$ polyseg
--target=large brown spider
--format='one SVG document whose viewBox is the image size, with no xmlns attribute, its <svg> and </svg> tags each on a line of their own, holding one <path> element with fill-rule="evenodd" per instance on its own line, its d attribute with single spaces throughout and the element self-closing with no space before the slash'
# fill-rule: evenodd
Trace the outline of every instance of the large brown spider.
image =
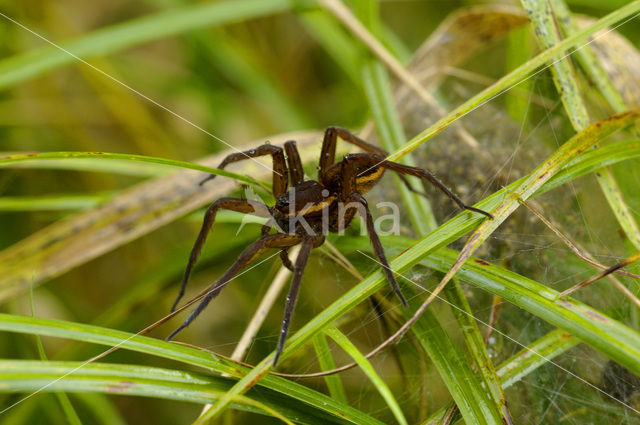
<svg viewBox="0 0 640 425">
<path fill-rule="evenodd" d="M 390 268 L 379 238 L 374 228 L 374 222 L 366 201 L 362 195 L 372 188 L 381 178 L 386 169 L 397 172 L 410 190 L 415 191 L 406 179 L 404 174 L 425 179 L 442 191 L 461 208 L 479 213 L 491 218 L 492 214 L 465 204 L 429 171 L 385 160 L 387 152 L 366 142 L 342 128 L 330 127 L 325 131 L 319 164 L 318 181 L 305 180 L 300 158 L 294 141 L 285 142 L 284 148 L 267 144 L 244 152 L 235 153 L 226 157 L 217 168 L 222 169 L 231 163 L 270 154 L 273 158 L 273 193 L 277 203 L 272 207 L 243 199 L 229 198 L 218 199 L 206 211 L 202 227 L 192 249 L 182 282 L 179 294 L 172 308 L 173 312 L 184 293 L 193 267 L 220 208 L 268 217 L 269 221 L 263 227 L 261 237 L 242 252 L 239 258 L 209 290 L 196 308 L 180 326 L 166 338 L 170 340 L 191 323 L 235 276 L 268 248 L 279 248 L 283 264 L 293 272 L 293 276 L 274 362 L 274 368 L 282 351 L 297 298 L 303 272 L 312 249 L 322 245 L 328 232 L 338 232 L 348 227 L 358 209 L 365 221 L 367 231 L 375 253 L 393 290 L 406 308 L 407 303 Z M 359 147 L 368 153 L 347 154 L 340 162 L 335 162 L 335 154 L 338 135 L 342 139 Z M 302 245 L 294 266 L 288 259 L 287 250 L 298 243 Z M 268 233 L 273 226 L 277 229 L 277 233 Z M 288 179 L 292 188 L 287 192 Z M 214 179 L 214 174 L 203 181 Z"/>
</svg>

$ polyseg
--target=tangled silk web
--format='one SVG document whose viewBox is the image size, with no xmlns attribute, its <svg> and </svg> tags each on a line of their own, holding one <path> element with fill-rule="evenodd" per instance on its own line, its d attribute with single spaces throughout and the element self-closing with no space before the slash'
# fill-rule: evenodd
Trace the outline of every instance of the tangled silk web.
<svg viewBox="0 0 640 425">
<path fill-rule="evenodd" d="M 540 94 L 537 105 L 529 96 L 526 117 L 519 122 L 507 115 L 501 102 L 490 102 L 460 121 L 479 142 L 480 149 L 472 149 L 451 130 L 437 136 L 412 155 L 417 163 L 433 172 L 467 202 L 475 202 L 530 172 L 545 158 L 573 134 L 564 121 L 562 104 L 543 98 L 544 88 L 551 85 L 549 73 L 532 79 L 532 92 Z M 639 409 L 640 378 L 585 344 L 578 345 L 533 372 L 505 392 L 515 423 L 603 423 L 614 419 L 618 423 L 639 423 L 640 417 L 620 403 Z M 591 276 L 596 270 L 580 259 L 543 223 L 524 207 L 517 210 L 474 255 L 561 291 Z M 612 266 L 625 257 L 625 248 L 615 220 L 593 176 L 586 176 L 538 197 L 533 201 L 570 239 L 594 255 L 599 262 Z M 488 340 L 488 348 L 496 366 L 533 342 L 554 330 L 552 325 L 514 305 L 502 301 L 495 328 Z M 607 281 L 603 280 L 572 295 L 587 304 L 631 326 L 637 321 L 635 306 Z M 464 289 L 481 331 L 487 332 L 493 296 L 466 283 Z M 417 101 L 402 118 L 406 133 L 410 136 L 427 127 L 437 115 Z M 438 224 L 458 213 L 454 205 L 436 189 L 426 187 Z M 453 106 L 479 89 L 455 78 L 449 78 L 441 89 Z M 430 366 L 423 373 L 429 385 L 424 390 L 428 406 L 441 406 L 444 402 L 437 372 Z M 442 275 L 417 265 L 407 277 L 422 287 L 431 288 L 437 284 Z M 361 319 L 351 332 L 362 332 L 373 340 L 384 338 L 371 336 L 369 332 L 385 334 L 385 325 L 378 323 L 375 331 L 369 329 L 382 310 L 378 309 Z M 445 328 L 456 322 L 449 307 L 441 303 L 430 307 Z M 375 189 L 369 197 L 387 200 L 397 195 L 389 178 L 382 186 Z M 407 388 L 398 400 L 419 399 L 419 390 Z M 402 229 L 408 236 L 413 233 L 409 219 L 404 216 Z M 459 250 L 466 241 L 464 237 L 449 246 Z M 370 403 L 369 393 L 363 389 L 361 403 Z M 411 341 L 404 341 L 396 349 L 410 349 Z"/>
</svg>

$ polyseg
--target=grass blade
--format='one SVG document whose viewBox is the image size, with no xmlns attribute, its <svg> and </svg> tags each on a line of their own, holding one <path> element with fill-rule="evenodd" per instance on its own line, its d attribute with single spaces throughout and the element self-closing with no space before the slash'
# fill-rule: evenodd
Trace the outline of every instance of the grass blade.
<svg viewBox="0 0 640 425">
<path fill-rule="evenodd" d="M 494 97 L 517 85 L 535 70 L 549 61 L 560 56 L 562 52 L 577 45 L 596 32 L 621 20 L 628 19 L 640 13 L 640 0 L 636 0 L 602 18 L 593 24 L 546 50 L 503 77 L 493 85 L 485 89 L 456 108 L 444 117 L 417 135 L 389 156 L 388 160 L 395 160 L 404 156 L 442 131 L 455 121 Z"/>
<path fill-rule="evenodd" d="M 103 56 L 144 43 L 199 28 L 216 26 L 282 12 L 292 6 L 291 0 L 272 0 L 268 1 L 256 0 L 229 0 L 221 2 L 198 4 L 169 10 L 127 22 L 96 30 L 74 41 L 60 44 L 61 49 L 55 46 L 47 47 L 8 58 L 0 61 L 0 89 L 9 87 L 28 79 L 61 67 L 76 63 L 78 58 L 86 59 Z M 6 20 L 10 18 L 2 14 Z"/>
<path fill-rule="evenodd" d="M 125 332 L 94 326 L 57 320 L 37 318 L 4 314 L 0 314 L 0 330 L 11 332 L 34 334 L 70 339 L 112 347 L 117 346 L 121 348 L 177 361 L 202 368 L 206 370 L 237 377 L 241 377 L 248 373 L 249 369 L 206 351 L 178 344 L 170 343 L 149 337 L 139 336 Z M 340 418 L 349 423 L 367 423 L 378 424 L 381 423 L 360 411 L 338 402 L 329 397 L 296 383 L 273 376 L 267 376 L 260 382 L 261 386 L 293 398 L 313 408 L 327 413 L 336 418 Z M 64 373 L 57 374 L 54 378 L 58 378 L 70 370 L 66 368 Z M 85 370 L 83 366 L 79 371 Z"/>
<path fill-rule="evenodd" d="M 400 407 L 388 386 L 375 370 L 371 364 L 347 337 L 335 327 L 331 326 L 323 331 L 330 337 L 346 352 L 357 362 L 359 367 L 369 379 L 386 402 L 398 422 L 403 425 L 408 424 Z"/>
</svg>

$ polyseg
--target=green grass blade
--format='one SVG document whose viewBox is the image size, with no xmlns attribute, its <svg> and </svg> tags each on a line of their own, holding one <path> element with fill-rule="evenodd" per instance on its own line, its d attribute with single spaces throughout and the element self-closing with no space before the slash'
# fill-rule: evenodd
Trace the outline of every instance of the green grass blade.
<svg viewBox="0 0 640 425">
<path fill-rule="evenodd" d="M 574 128 L 578 132 L 585 128 L 590 122 L 588 114 L 582 98 L 580 94 L 579 86 L 574 74 L 570 58 L 564 58 L 550 63 L 550 70 L 553 76 L 554 83 L 559 94 L 565 110 Z M 553 12 L 549 2 L 540 2 L 532 0 L 520 0 L 533 25 L 538 43 L 542 49 L 549 49 L 556 45 L 560 42 L 558 30 Z M 566 51 L 561 53 L 566 55 Z"/>
<path fill-rule="evenodd" d="M 79 210 L 88 209 L 96 206 L 100 203 L 108 199 L 108 195 L 55 195 L 53 196 L 41 196 L 29 197 L 25 196 L 19 197 L 0 197 L 0 211 L 37 211 L 46 210 L 50 211 L 69 210 Z"/>
<path fill-rule="evenodd" d="M 235 173 L 194 163 L 163 158 L 153 157 L 140 155 L 102 152 L 45 152 L 43 153 L 38 153 L 15 155 L 0 158 L 0 167 L 26 161 L 53 160 L 61 159 L 90 158 L 97 160 L 120 160 L 135 161 L 158 164 L 174 167 L 199 171 L 220 176 L 228 177 L 252 185 L 261 186 L 256 180 L 248 176 Z"/>
<path fill-rule="evenodd" d="M 324 334 L 319 333 L 314 336 L 313 343 L 317 358 L 322 371 L 333 370 L 336 366 L 331 353 L 329 345 Z M 325 382 L 332 398 L 342 403 L 347 404 L 347 397 L 339 374 L 332 374 L 324 377 Z"/>
<path fill-rule="evenodd" d="M 562 52 L 576 46 L 594 33 L 621 20 L 628 19 L 640 12 L 640 0 L 636 0 L 602 18 L 598 21 L 541 53 L 503 77 L 494 84 L 471 98 L 413 138 L 402 147 L 391 154 L 388 159 L 395 160 L 404 156 L 446 128 L 457 119 L 491 99 L 519 83 L 538 68 L 549 61 L 562 55 Z"/>
<path fill-rule="evenodd" d="M 360 368 L 383 398 L 391 410 L 398 423 L 405 425 L 408 424 L 400 407 L 388 386 L 375 370 L 371 364 L 366 358 L 345 335 L 332 325 L 323 331 L 331 338 L 346 352 L 354 359 Z"/>
<path fill-rule="evenodd" d="M 519 381 L 525 376 L 544 364 L 570 349 L 579 343 L 578 339 L 561 330 L 556 330 L 549 333 L 518 352 L 498 366 L 497 373 L 501 380 L 503 388 L 507 388 Z M 421 424 L 424 425 L 434 425 L 442 423 L 445 413 L 451 408 L 452 402 L 434 413 Z"/>
<path fill-rule="evenodd" d="M 238 377 L 246 375 L 250 370 L 215 355 L 209 352 L 178 344 L 169 343 L 165 341 L 101 327 L 57 320 L 37 318 L 4 314 L 0 314 L 0 330 L 10 332 L 44 335 L 104 345 L 108 347 L 117 346 L 122 349 L 130 350 L 177 361 L 202 368 L 206 370 Z M 296 383 L 273 376 L 266 376 L 259 384 L 264 387 L 293 398 L 313 408 L 325 412 L 335 418 L 341 418 L 343 423 L 365 423 L 378 424 L 381 423 L 360 411 L 338 402 L 329 397 Z"/>
<path fill-rule="evenodd" d="M 566 183 L 574 179 L 579 176 L 599 170 L 604 167 L 623 161 L 640 157 L 640 138 L 612 143 L 589 151 L 572 161 L 552 178 L 541 190 L 547 191 Z M 537 194 L 542 193 L 540 190 Z"/>
<path fill-rule="evenodd" d="M 588 45 L 576 52 L 576 57 L 582 67 L 599 90 L 612 107 L 614 112 L 619 113 L 623 112 L 629 108 L 625 103 L 623 98 L 613 85 L 609 77 L 595 55 L 591 46 Z M 551 0 L 550 3 L 557 19 L 556 20 L 564 34 L 567 35 L 578 32 L 579 29 L 569 10 L 566 3 L 562 0 Z"/>
<path fill-rule="evenodd" d="M 566 112 L 574 128 L 578 132 L 583 130 L 590 121 L 585 104 L 580 94 L 578 82 L 571 63 L 568 59 L 556 61 L 550 66 L 556 88 L 560 95 Z M 632 213 L 621 192 L 611 170 L 606 167 L 596 174 L 597 180 L 612 210 L 624 232 L 638 250 L 640 248 L 640 229 L 634 219 Z M 556 25 L 556 17 L 551 3 L 531 0 L 521 0 L 533 24 L 538 42 L 543 48 L 550 48 L 560 42 L 559 31 Z M 567 7 L 559 0 L 554 2 L 554 6 L 560 5 L 560 11 L 567 14 L 560 16 L 560 21 L 566 21 L 570 19 Z M 611 86 L 606 84 L 607 78 L 601 70 L 602 75 L 590 74 L 596 78 L 604 78 L 602 84 L 607 92 L 615 91 Z M 588 56 L 589 45 L 582 50 L 582 57 Z M 618 106 L 621 111 L 628 109 L 620 106 L 621 98 L 618 94 Z M 590 58 L 595 62 L 595 56 Z M 591 61 L 586 64 L 592 65 Z"/>
<path fill-rule="evenodd" d="M 44 161 L 26 161 L 9 164 L 4 166 L 14 169 L 37 169 L 66 170 L 89 172 L 99 172 L 138 177 L 159 177 L 170 173 L 172 169 L 164 165 L 144 162 L 121 160 L 101 161 L 94 158 L 85 159 L 77 158 L 72 161 L 64 159 L 57 160 L 51 159 Z M 20 153 L 8 152 L 4 153 L 0 152 L 0 157 L 5 157 Z"/>
<path fill-rule="evenodd" d="M 466 422 L 482 424 L 503 424 L 501 416 L 495 403 L 490 400 L 486 390 L 472 370 L 470 364 L 464 355 L 458 348 L 431 311 L 427 310 L 413 326 L 413 331 L 424 350 L 428 353 Z M 413 309 L 404 316 L 408 318 L 414 313 Z"/>
<path fill-rule="evenodd" d="M 55 394 L 69 424 L 74 425 L 83 425 L 68 397 L 66 393 L 60 391 L 56 391 Z M 39 335 L 35 335 L 38 354 L 40 359 L 43 361 L 47 361 L 46 353 L 40 337 Z M 33 291 L 33 285 L 31 285 L 29 295 L 31 317 L 35 317 L 35 313 Z"/>
<path fill-rule="evenodd" d="M 362 78 L 365 90 L 379 137 L 383 147 L 389 151 L 397 149 L 405 138 L 404 133 L 389 90 L 389 79 L 385 68 L 378 61 L 368 60 L 362 71 Z M 394 181 L 406 210 L 409 214 L 413 229 L 421 237 L 438 226 L 431 210 L 430 203 L 422 196 L 410 191 L 394 173 Z M 422 184 L 418 178 L 408 176 L 408 179 L 415 188 L 421 188 Z M 408 155 L 401 162 L 407 165 L 416 165 Z"/>
<path fill-rule="evenodd" d="M 203 374 L 151 367 L 132 365 L 97 363 L 85 365 L 80 362 L 57 362 L 18 360 L 0 360 L 0 379 L 3 383 L 0 391 L 9 393 L 22 392 L 32 393 L 36 391 L 96 392 L 110 394 L 150 397 L 200 403 L 212 402 L 223 392 L 232 385 L 233 381 L 225 378 L 208 376 Z M 296 422 L 309 424 L 338 423 L 346 423 L 338 418 L 332 418 L 328 415 L 294 399 L 263 388 L 256 388 L 245 396 L 234 400 L 234 407 L 251 412 L 278 417 L 288 423 Z"/>
<path fill-rule="evenodd" d="M 478 259 L 472 259 L 459 271 L 457 277 L 491 293 L 495 294 L 575 336 L 634 372 L 640 375 L 640 334 L 625 325 L 586 305 L 572 298 L 556 299 L 559 292 L 537 282 L 507 270 Z M 448 271 L 455 260 L 456 251 L 441 249 L 426 258 L 420 263 L 443 272 Z M 624 345 L 619 343 L 625 341 Z"/>
<path fill-rule="evenodd" d="M 497 410 L 500 414 L 502 422 L 507 424 L 512 422 L 504 393 L 494 366 L 486 347 L 482 336 L 473 315 L 472 311 L 460 285 L 455 279 L 453 284 L 445 289 L 445 295 L 448 300 L 453 306 L 452 310 L 461 330 L 470 354 L 479 372 L 482 388 L 488 389 L 491 399 L 495 405 Z"/>
<path fill-rule="evenodd" d="M 0 61 L 0 89 L 5 88 L 55 69 L 78 62 L 76 57 L 86 59 L 103 56 L 144 43 L 196 29 L 223 25 L 239 21 L 282 12 L 290 8 L 294 2 L 290 0 L 229 0 L 220 2 L 196 4 L 169 10 L 123 23 L 96 30 L 74 41 L 59 44 L 62 49 L 53 46 L 49 46 L 12 57 Z"/>
</svg>

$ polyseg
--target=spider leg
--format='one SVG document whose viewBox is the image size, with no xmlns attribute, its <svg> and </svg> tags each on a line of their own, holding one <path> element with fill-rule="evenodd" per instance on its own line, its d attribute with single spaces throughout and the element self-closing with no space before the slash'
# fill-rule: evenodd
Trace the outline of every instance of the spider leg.
<svg viewBox="0 0 640 425">
<path fill-rule="evenodd" d="M 217 168 L 223 169 L 229 164 L 240 161 L 261 156 L 271 155 L 273 159 L 273 193 L 276 198 L 286 192 L 288 181 L 288 173 L 283 149 L 281 147 L 268 144 L 265 144 L 253 149 L 228 155 L 220 164 Z M 199 183 L 201 185 L 210 180 L 214 179 L 217 175 L 210 175 Z"/>
<path fill-rule="evenodd" d="M 200 254 L 202 248 L 213 224 L 218 210 L 220 208 L 249 214 L 253 214 L 261 216 L 269 216 L 269 208 L 263 204 L 259 206 L 257 202 L 233 198 L 222 198 L 215 201 L 206 211 L 201 229 L 195 242 L 191 252 L 178 295 L 171 309 L 173 313 L 184 293 L 193 268 Z M 258 206 L 259 211 L 256 210 L 255 206 Z"/>
<path fill-rule="evenodd" d="M 287 299 L 283 321 L 273 365 L 275 367 L 281 355 L 288 332 L 291 318 L 297 299 L 304 269 L 305 269 L 310 252 L 314 245 L 314 241 L 311 237 L 303 240 L 301 248 L 296 260 L 294 272 L 290 290 Z"/>
<path fill-rule="evenodd" d="M 374 154 L 383 158 L 388 156 L 388 152 L 359 138 L 347 130 L 339 127 L 329 127 L 325 132 L 325 136 L 323 142 L 320 166 L 320 175 L 323 176 L 325 171 L 334 163 L 337 138 L 338 137 L 349 143 L 353 144 L 370 153 Z M 492 215 L 482 210 L 466 205 L 452 192 L 431 173 L 426 170 L 388 161 L 384 162 L 393 164 L 393 168 L 380 163 L 381 159 L 376 158 L 370 166 L 373 167 L 380 165 L 397 172 L 404 185 L 411 191 L 422 196 L 427 197 L 426 193 L 420 191 L 414 188 L 404 174 L 412 175 L 427 180 L 432 184 L 442 191 L 461 208 L 480 213 L 492 219 Z M 329 153 L 324 164 L 325 156 L 325 151 Z M 423 173 L 416 173 L 419 171 Z"/>
<path fill-rule="evenodd" d="M 280 257 L 282 262 L 284 266 L 292 272 L 294 272 L 295 271 L 294 266 L 291 262 L 288 256 L 288 248 L 282 248 L 280 252 Z"/>
<path fill-rule="evenodd" d="M 296 186 L 304 181 L 304 172 L 302 166 L 301 160 L 299 154 L 295 141 L 289 141 L 284 144 L 285 151 L 287 156 L 287 160 L 290 177 L 290 182 L 291 186 Z"/>
<path fill-rule="evenodd" d="M 482 214 L 492 219 L 493 217 L 491 214 L 483 210 L 467 205 L 454 193 L 441 182 L 431 173 L 427 170 L 390 161 L 384 160 L 378 164 L 378 165 L 401 174 L 412 175 L 428 181 L 433 185 L 444 193 L 448 197 L 452 200 L 462 209 L 464 209 Z"/>
<path fill-rule="evenodd" d="M 226 271 L 224 275 L 215 282 L 198 305 L 181 325 L 168 336 L 165 340 L 169 341 L 185 328 L 205 309 L 212 299 L 216 297 L 225 286 L 244 268 L 251 263 L 266 250 L 270 248 L 286 248 L 297 244 L 303 239 L 299 236 L 279 233 L 269 235 L 262 237 L 245 249 L 235 263 Z"/>
<path fill-rule="evenodd" d="M 355 202 L 361 205 L 363 210 L 359 210 L 360 214 L 363 215 L 366 222 L 366 226 L 369 237 L 375 253 L 382 265 L 382 268 L 385 275 L 392 288 L 402 303 L 404 307 L 408 307 L 408 304 L 401 291 L 387 260 L 384 250 L 378 235 L 375 229 L 374 222 L 366 200 L 360 193 L 354 192 L 348 198 L 349 202 Z"/>
<path fill-rule="evenodd" d="M 344 200 L 348 203 L 356 203 L 363 208 L 358 210 L 365 220 L 368 234 L 375 253 L 382 265 L 383 270 L 393 290 L 406 308 L 408 305 L 391 270 L 378 235 L 375 229 L 373 219 L 366 200 L 357 190 L 358 178 L 357 173 L 359 168 L 370 163 L 375 166 L 375 161 L 382 158 L 378 155 L 374 154 L 347 154 L 342 161 L 342 184 L 344 196 Z M 381 173 L 374 172 L 371 176 L 378 176 L 374 178 L 379 180 Z"/>
<path fill-rule="evenodd" d="M 377 154 L 383 157 L 388 156 L 388 153 L 382 149 L 361 139 L 345 129 L 333 126 L 327 128 L 324 135 L 319 166 L 319 172 L 320 180 L 322 181 L 326 170 L 335 163 L 335 156 L 337 141 L 338 137 L 347 142 L 359 147 L 365 151 Z"/>
</svg>

